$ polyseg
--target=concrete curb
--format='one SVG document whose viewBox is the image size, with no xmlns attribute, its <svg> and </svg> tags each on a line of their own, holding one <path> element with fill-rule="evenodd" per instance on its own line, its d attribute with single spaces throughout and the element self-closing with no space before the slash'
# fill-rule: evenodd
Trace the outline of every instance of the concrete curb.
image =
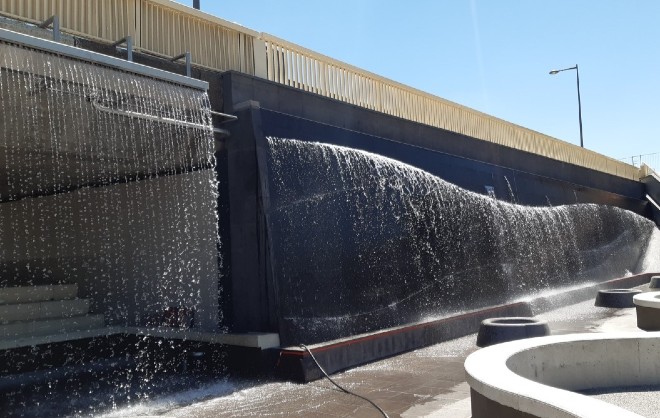
<svg viewBox="0 0 660 418">
<path fill-rule="evenodd" d="M 309 346 L 321 366 L 330 374 L 388 357 L 449 340 L 458 338 L 477 332 L 484 319 L 511 316 L 531 316 L 593 298 L 598 290 L 637 286 L 649 283 L 650 277 L 658 273 L 645 273 L 616 279 L 600 283 L 595 283 L 571 289 L 523 299 L 512 303 L 469 312 L 436 320 L 412 324 Z M 307 382 L 323 378 L 322 374 L 307 352 L 299 347 L 281 348 L 275 368 L 276 375 L 284 379 L 302 382 Z"/>
</svg>

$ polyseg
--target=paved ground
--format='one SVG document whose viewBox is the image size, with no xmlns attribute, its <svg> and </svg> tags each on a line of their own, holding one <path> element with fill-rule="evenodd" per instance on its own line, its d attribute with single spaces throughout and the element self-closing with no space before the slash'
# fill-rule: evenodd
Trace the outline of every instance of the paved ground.
<svg viewBox="0 0 660 418">
<path fill-rule="evenodd" d="M 466 357 L 475 350 L 476 333 L 466 337 L 380 361 L 334 376 L 338 383 L 374 401 L 392 417 L 444 417 L 461 418 L 470 417 L 469 387 L 465 382 L 463 364 Z M 337 390 L 326 379 L 304 385 L 271 381 L 244 381 L 229 379 L 228 381 L 200 392 L 194 391 L 180 399 L 163 399 L 116 411 L 108 416 L 138 416 L 155 415 L 171 417 L 253 417 L 260 416 L 293 417 L 380 417 L 379 412 L 365 401 Z M 538 316 L 549 321 L 553 335 L 580 332 L 639 331 L 635 325 L 634 309 L 617 310 L 594 307 L 592 299 Z M 623 396 L 608 394 L 597 394 L 604 400 L 614 403 Z M 642 414 L 649 411 L 635 411 Z"/>
</svg>

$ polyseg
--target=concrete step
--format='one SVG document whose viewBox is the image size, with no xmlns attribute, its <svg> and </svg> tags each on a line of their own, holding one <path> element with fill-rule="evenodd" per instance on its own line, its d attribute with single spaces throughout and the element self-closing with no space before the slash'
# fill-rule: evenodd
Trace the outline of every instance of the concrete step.
<svg viewBox="0 0 660 418">
<path fill-rule="evenodd" d="M 63 318 L 84 315 L 89 312 L 89 299 L 74 299 L 72 300 L 62 300 L 4 305 L 0 305 L 0 324 L 6 324 L 18 321 L 30 321 L 42 319 L 57 318 Z"/>
<path fill-rule="evenodd" d="M 59 318 L 30 321 L 23 321 L 0 325 L 0 340 L 5 340 L 9 338 L 32 337 L 37 336 L 52 335 L 102 328 L 104 325 L 104 317 L 100 314 L 94 314 L 92 315 L 84 315 L 65 318 Z"/>
<path fill-rule="evenodd" d="M 78 292 L 78 284 L 67 284 L 65 285 L 25 286 L 0 288 L 0 305 L 25 303 L 47 301 L 53 300 L 76 299 Z"/>
</svg>

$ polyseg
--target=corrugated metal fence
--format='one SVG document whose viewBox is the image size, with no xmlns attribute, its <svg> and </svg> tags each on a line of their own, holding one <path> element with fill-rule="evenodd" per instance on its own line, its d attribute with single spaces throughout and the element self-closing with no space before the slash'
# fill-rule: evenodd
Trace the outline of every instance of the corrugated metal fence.
<svg viewBox="0 0 660 418">
<path fill-rule="evenodd" d="M 169 58 L 189 50 L 195 65 L 220 71 L 235 70 L 384 113 L 581 166 L 635 180 L 639 178 L 639 169 L 631 165 L 556 139 L 412 88 L 312 51 L 268 34 L 260 33 L 167 0 L 0 0 L 0 14 L 36 23 L 56 14 L 60 17 L 62 30 L 69 33 L 110 43 L 129 35 L 133 36 L 135 49 Z"/>
</svg>

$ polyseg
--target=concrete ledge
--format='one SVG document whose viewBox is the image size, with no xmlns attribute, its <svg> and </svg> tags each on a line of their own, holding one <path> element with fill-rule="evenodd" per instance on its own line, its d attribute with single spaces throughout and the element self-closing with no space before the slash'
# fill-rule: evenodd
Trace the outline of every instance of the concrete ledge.
<svg viewBox="0 0 660 418">
<path fill-rule="evenodd" d="M 531 316 L 531 311 L 528 304 L 519 302 L 465 313 L 440 319 L 417 323 L 308 346 L 326 372 L 333 373 L 373 361 L 441 342 L 461 337 L 476 332 L 484 319 L 495 317 L 516 316 Z M 288 347 L 281 350 L 279 359 L 276 366 L 276 372 L 280 377 L 301 382 L 313 381 L 323 376 L 307 351 L 299 347 Z"/>
<path fill-rule="evenodd" d="M 640 286 L 648 283 L 651 277 L 659 273 L 643 273 L 620 278 L 613 279 L 608 281 L 583 285 L 568 289 L 561 289 L 543 294 L 522 299 L 520 300 L 530 304 L 535 314 L 570 305 L 579 301 L 588 300 L 594 298 L 598 291 L 605 289 L 627 288 Z"/>
<path fill-rule="evenodd" d="M 266 349 L 280 347 L 279 333 L 247 333 L 241 334 L 219 333 L 199 332 L 192 329 L 184 329 L 165 327 L 149 328 L 129 327 L 123 329 L 124 333 L 144 336 L 159 337 L 169 339 L 178 339 L 213 343 L 243 347 Z"/>
<path fill-rule="evenodd" d="M 435 320 L 411 324 L 403 326 L 326 342 L 309 346 L 319 362 L 328 373 L 334 373 L 394 355 L 477 332 L 484 319 L 509 316 L 532 316 L 550 310 L 593 298 L 598 290 L 638 286 L 648 283 L 651 276 L 658 273 L 644 273 L 598 283 L 594 283 L 567 289 L 566 288 L 526 298 L 510 304 L 493 307 Z M 319 379 L 322 375 L 307 352 L 299 347 L 287 347 L 282 349 L 276 367 L 276 374 L 283 378 L 301 382 L 307 382 Z"/>
<path fill-rule="evenodd" d="M 182 329 L 166 327 L 149 328 L 116 326 L 110 327 L 103 327 L 103 315 L 88 315 L 80 318 L 70 318 L 78 321 L 76 328 L 75 323 L 69 323 L 70 328 L 66 328 L 68 324 L 60 322 L 67 320 L 61 319 L 34 322 L 50 325 L 49 332 L 29 335 L 4 335 L 0 325 L 0 350 L 39 345 L 84 339 L 116 335 L 133 335 L 169 339 L 201 342 L 263 350 L 279 347 L 279 335 L 275 333 L 263 333 L 229 334 L 194 331 L 190 329 Z M 28 326 L 23 323 L 17 325 Z M 58 325 L 61 329 L 57 330 Z"/>
<path fill-rule="evenodd" d="M 31 286 L 27 286 L 0 288 L 0 305 L 9 304 L 17 304 L 43 301 L 73 299 L 76 298 L 78 291 L 78 284 L 70 284 L 68 285 L 53 285 Z"/>
<path fill-rule="evenodd" d="M 11 338 L 16 339 L 16 337 L 38 336 L 58 334 L 101 328 L 104 326 L 104 315 L 82 315 L 66 318 L 59 318 L 31 321 L 21 321 L 8 324 L 0 325 L 0 339 L 7 340 Z"/>
<path fill-rule="evenodd" d="M 87 314 L 89 311 L 89 300 L 85 299 L 76 299 L 72 300 L 64 300 L 37 302 L 5 305 L 0 305 L 0 324 L 6 324 L 18 321 L 29 321 L 52 318 L 61 318 L 78 316 Z"/>
<path fill-rule="evenodd" d="M 474 418 L 506 416 L 571 417 L 640 417 L 638 415 L 614 405 L 576 393 L 580 390 L 597 388 L 638 386 L 656 384 L 660 379 L 660 370 L 657 366 L 657 353 L 660 348 L 660 334 L 614 333 L 610 334 L 578 334 L 536 338 L 505 343 L 480 350 L 470 355 L 465 361 L 466 379 L 472 390 L 479 395 L 472 398 Z M 493 403 L 503 406 L 505 411 L 515 411 L 515 414 L 492 415 L 495 410 L 486 406 Z"/>
</svg>

